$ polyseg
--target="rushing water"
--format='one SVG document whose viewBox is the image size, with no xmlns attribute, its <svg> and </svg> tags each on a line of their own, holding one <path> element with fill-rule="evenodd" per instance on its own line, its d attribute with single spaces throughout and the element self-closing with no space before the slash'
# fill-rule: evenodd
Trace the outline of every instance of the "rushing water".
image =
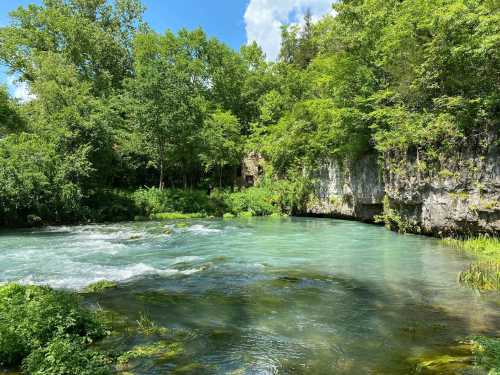
<svg viewBox="0 0 500 375">
<path fill-rule="evenodd" d="M 87 303 L 112 311 L 132 325 L 142 316 L 169 330 L 149 337 L 132 330 L 122 337 L 109 340 L 108 345 L 117 350 L 129 350 L 136 345 L 153 342 L 163 335 L 182 344 L 182 351 L 167 361 L 142 360 L 133 364 L 133 374 L 193 373 L 212 374 L 412 374 L 418 359 L 453 353 L 458 341 L 474 334 L 497 335 L 500 328 L 499 294 L 484 295 L 457 286 L 457 275 L 470 260 L 430 238 L 395 234 L 380 227 L 345 221 L 326 219 L 270 219 L 210 220 L 191 221 L 189 226 L 155 222 L 49 228 L 43 230 L 2 233 L 0 237 L 0 282 L 11 281 L 80 290 L 90 283 L 105 279 L 119 281 L 119 287 L 98 296 L 87 297 Z"/>
</svg>

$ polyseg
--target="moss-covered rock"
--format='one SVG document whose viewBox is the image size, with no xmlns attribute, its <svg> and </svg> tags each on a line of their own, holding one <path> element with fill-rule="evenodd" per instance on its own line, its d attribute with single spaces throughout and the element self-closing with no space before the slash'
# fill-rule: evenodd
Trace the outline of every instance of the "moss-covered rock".
<svg viewBox="0 0 500 375">
<path fill-rule="evenodd" d="M 85 293 L 101 293 L 108 289 L 113 289 L 118 287 L 118 284 L 113 281 L 103 280 L 91 284 L 86 287 L 83 291 Z"/>
<path fill-rule="evenodd" d="M 159 213 L 153 214 L 151 215 L 151 219 L 156 220 L 183 220 L 190 219 L 205 218 L 206 216 L 205 214 L 201 213 L 185 213 L 171 212 L 169 213 Z"/>
</svg>

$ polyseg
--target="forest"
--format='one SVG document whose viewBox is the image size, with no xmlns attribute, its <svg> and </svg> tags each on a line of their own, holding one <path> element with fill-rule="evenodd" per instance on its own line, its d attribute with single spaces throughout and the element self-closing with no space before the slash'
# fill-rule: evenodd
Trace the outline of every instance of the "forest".
<svg viewBox="0 0 500 375">
<path fill-rule="evenodd" d="M 487 132 L 498 134 L 500 101 L 500 5 L 494 0 L 345 0 L 333 4 L 334 12 L 314 23 L 309 13 L 301 25 L 284 25 L 279 60 L 270 63 L 256 42 L 235 51 L 199 30 L 157 33 L 142 20 L 144 6 L 137 0 L 45 0 L 43 4 L 12 10 L 10 25 L 0 28 L 0 60 L 19 81 L 28 85 L 32 100 L 21 102 L 10 97 L 6 86 L 0 89 L 0 225 L 12 226 L 128 219 L 170 212 L 218 215 L 244 212 L 257 215 L 301 212 L 313 183 L 306 173 L 329 157 L 354 160 L 362 154 L 376 152 L 382 158 L 417 150 L 431 164 L 466 143 L 481 146 Z M 253 151 L 265 158 L 265 176 L 255 188 L 241 189 L 239 178 L 242 158 Z"/>
</svg>

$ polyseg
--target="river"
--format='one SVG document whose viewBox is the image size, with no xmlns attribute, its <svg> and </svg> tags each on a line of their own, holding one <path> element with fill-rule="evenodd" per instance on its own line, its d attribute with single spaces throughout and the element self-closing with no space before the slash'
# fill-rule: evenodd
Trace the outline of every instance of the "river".
<svg viewBox="0 0 500 375">
<path fill-rule="evenodd" d="M 134 374 L 198 373 L 205 374 L 406 374 L 422 370 L 417 364 L 445 355 L 461 355 L 461 340 L 476 334 L 495 335 L 500 331 L 500 295 L 481 293 L 457 285 L 457 274 L 471 262 L 466 256 L 444 246 L 436 239 L 412 235 L 399 235 L 377 226 L 341 220 L 302 218 L 255 218 L 242 220 L 193 220 L 189 222 L 153 222 L 61 227 L 0 233 L 0 282 L 14 281 L 80 291 L 88 285 L 99 280 L 115 280 L 119 286 L 98 295 L 85 296 L 88 306 L 111 311 L 132 327 L 139 319 L 165 330 L 148 336 L 130 329 L 118 337 L 107 339 L 104 344 L 117 350 L 128 350 L 160 340 L 179 343 L 180 350 L 166 360 L 143 358 L 127 365 L 127 370 Z"/>
</svg>

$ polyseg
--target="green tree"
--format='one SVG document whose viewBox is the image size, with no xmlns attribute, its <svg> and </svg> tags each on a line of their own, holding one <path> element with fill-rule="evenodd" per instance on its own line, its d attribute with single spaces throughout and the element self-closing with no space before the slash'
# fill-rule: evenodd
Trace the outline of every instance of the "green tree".
<svg viewBox="0 0 500 375">
<path fill-rule="evenodd" d="M 19 130 L 23 126 L 23 122 L 19 113 L 19 109 L 18 107 L 9 96 L 8 92 L 6 87 L 0 85 L 0 137 L 4 136 L 9 133 Z"/>
<path fill-rule="evenodd" d="M 131 111 L 133 115 L 134 126 L 144 136 L 159 171 L 159 188 L 163 189 L 167 163 L 167 159 L 171 166 L 180 169 L 184 178 L 184 186 L 187 186 L 187 175 L 191 170 L 193 156 L 199 144 L 198 140 L 199 132 L 203 119 L 205 103 L 199 91 L 203 81 L 201 75 L 197 72 L 198 66 L 176 36 L 171 33 L 161 36 L 151 32 L 137 36 L 134 50 L 136 77 L 128 82 L 128 89 L 133 98 Z"/>
<path fill-rule="evenodd" d="M 241 161 L 242 153 L 242 139 L 240 133 L 240 125 L 237 117 L 229 112 L 225 112 L 218 110 L 209 117 L 205 123 L 202 131 L 202 135 L 205 145 L 201 155 L 201 160 L 206 171 L 215 170 L 218 175 L 218 179 L 219 187 L 222 187 L 223 171 L 224 167 L 228 166 L 237 167 Z"/>
</svg>

